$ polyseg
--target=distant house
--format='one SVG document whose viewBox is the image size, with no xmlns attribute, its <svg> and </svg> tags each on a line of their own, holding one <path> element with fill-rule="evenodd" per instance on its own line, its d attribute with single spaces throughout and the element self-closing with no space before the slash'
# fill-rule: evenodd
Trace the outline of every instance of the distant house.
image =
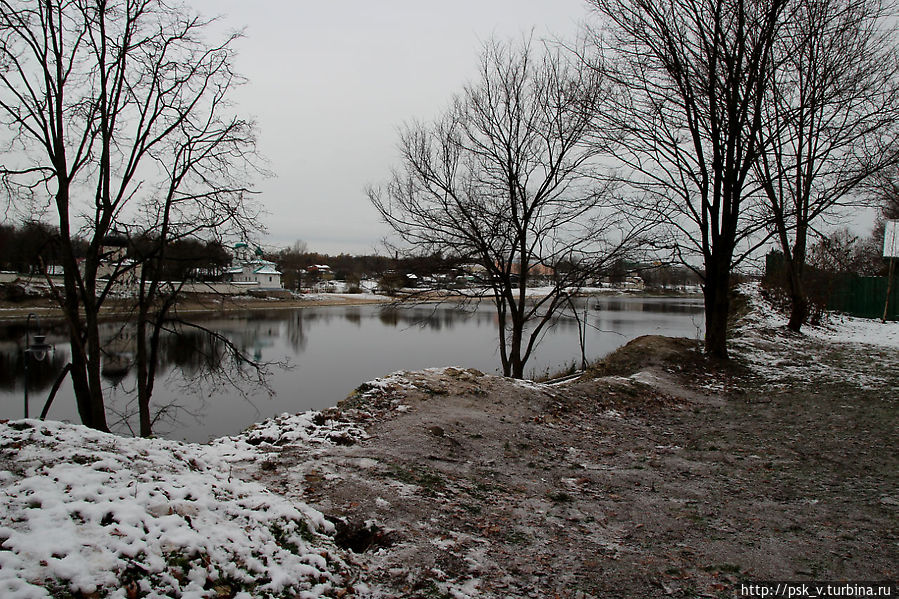
<svg viewBox="0 0 899 599">
<path fill-rule="evenodd" d="M 555 272 L 554 268 L 538 262 L 531 262 L 527 268 L 529 276 L 549 277 L 553 276 Z M 510 266 L 510 270 L 511 274 L 518 275 L 522 274 L 522 265 L 521 261 L 515 261 Z"/>
<path fill-rule="evenodd" d="M 624 283 L 624 289 L 634 291 L 643 291 L 645 288 L 645 283 L 642 277 L 638 275 L 630 275 L 625 278 Z"/>
<path fill-rule="evenodd" d="M 100 258 L 97 268 L 96 275 L 98 279 L 115 279 L 116 285 L 133 286 L 140 281 L 143 265 L 127 257 L 130 242 L 127 236 L 119 233 L 112 233 L 103 239 L 103 243 L 100 249 Z M 84 263 L 82 259 L 79 263 L 79 269 L 83 269 Z"/>
<path fill-rule="evenodd" d="M 247 243 L 239 242 L 233 248 L 232 266 L 225 271 L 226 280 L 260 289 L 283 289 L 282 278 L 282 273 L 278 271 L 274 263 L 263 259 L 263 252 L 258 246 L 252 250 Z"/>
<path fill-rule="evenodd" d="M 306 273 L 322 281 L 329 281 L 334 279 L 334 274 L 329 265 L 311 265 L 306 268 Z"/>
</svg>

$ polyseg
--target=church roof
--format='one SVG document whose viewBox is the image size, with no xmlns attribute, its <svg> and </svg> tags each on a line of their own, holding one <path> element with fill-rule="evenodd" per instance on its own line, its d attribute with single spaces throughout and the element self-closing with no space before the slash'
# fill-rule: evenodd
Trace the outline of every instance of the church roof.
<svg viewBox="0 0 899 599">
<path fill-rule="evenodd" d="M 282 274 L 271 265 L 265 264 L 254 270 L 254 274 L 276 275 L 280 275 Z"/>
</svg>

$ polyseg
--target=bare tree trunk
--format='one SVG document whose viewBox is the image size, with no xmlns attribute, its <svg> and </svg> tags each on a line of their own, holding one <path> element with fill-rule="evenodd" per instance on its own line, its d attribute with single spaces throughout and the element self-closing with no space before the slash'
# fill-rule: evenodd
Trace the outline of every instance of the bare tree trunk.
<svg viewBox="0 0 899 599">
<path fill-rule="evenodd" d="M 511 376 L 511 366 L 508 354 L 508 346 L 506 342 L 506 333 L 507 311 L 505 303 L 502 299 L 498 290 L 494 291 L 494 301 L 497 313 L 498 331 L 499 347 L 503 376 L 507 377 Z"/>
<path fill-rule="evenodd" d="M 83 424 L 89 427 L 108 432 L 100 382 L 99 354 L 100 350 L 99 335 L 96 330 L 97 322 L 96 314 L 91 314 L 90 306 L 84 306 L 85 317 L 81 313 L 83 294 L 79 279 L 79 267 L 74 255 L 69 219 L 69 180 L 65 177 L 57 177 L 58 190 L 56 196 L 56 202 L 59 218 L 62 251 L 64 264 L 64 283 L 65 293 L 60 300 L 66 317 L 72 354 L 70 363 L 73 389 L 79 414 Z M 89 256 L 84 265 L 86 271 L 95 272 Z M 92 328 L 95 335 L 90 335 Z"/>
<path fill-rule="evenodd" d="M 791 302 L 791 310 L 788 324 L 788 328 L 795 332 L 800 332 L 802 325 L 808 320 L 809 312 L 809 303 L 805 288 L 803 281 L 803 262 L 797 262 L 794 260 L 789 260 L 786 264 Z"/>
<path fill-rule="evenodd" d="M 706 328 L 705 335 L 705 353 L 711 356 L 724 359 L 728 359 L 727 339 L 729 308 L 729 284 L 730 275 L 728 266 L 710 269 L 706 274 L 705 284 L 703 288 L 704 295 Z"/>
<path fill-rule="evenodd" d="M 70 340 L 72 341 L 72 358 L 71 356 L 72 369 L 71 373 L 73 389 L 80 418 L 82 423 L 87 427 L 95 428 L 94 424 L 93 413 L 91 407 L 89 386 L 87 381 L 84 355 L 76 346 L 82 343 L 81 338 L 75 338 Z"/>
<path fill-rule="evenodd" d="M 510 353 L 510 372 L 509 376 L 513 378 L 520 379 L 524 378 L 524 364 L 522 359 L 523 324 L 517 314 L 513 316 L 513 327 L 509 353 Z"/>
<path fill-rule="evenodd" d="M 64 379 L 70 372 L 72 368 L 71 363 L 68 363 L 59 374 L 52 387 L 48 395 L 48 397 L 40 414 L 40 419 L 44 420 L 48 414 L 57 393 Z"/>
</svg>

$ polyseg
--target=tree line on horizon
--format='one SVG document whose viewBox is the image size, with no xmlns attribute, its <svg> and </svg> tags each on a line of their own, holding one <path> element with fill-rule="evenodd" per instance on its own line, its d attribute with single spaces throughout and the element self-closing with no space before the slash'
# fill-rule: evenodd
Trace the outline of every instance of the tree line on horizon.
<svg viewBox="0 0 899 599">
<path fill-rule="evenodd" d="M 449 272 L 459 268 L 460 259 L 441 255 L 417 256 L 355 255 L 344 253 L 334 255 L 307 250 L 305 244 L 290 247 L 263 253 L 262 257 L 275 263 L 284 275 L 285 288 L 300 289 L 300 273 L 314 265 L 328 265 L 338 280 L 378 277 L 391 272 L 421 276 Z M 28 221 L 21 225 L 0 223 L 0 269 L 29 275 L 60 274 L 58 267 L 61 263 L 60 233 L 57 227 L 40 221 Z M 218 240 L 186 238 L 173 240 L 167 244 L 165 259 L 159 266 L 161 279 L 175 281 L 221 280 L 225 269 L 233 263 L 230 247 Z M 141 263 L 156 240 L 141 235 L 129 236 L 113 233 L 104 240 L 108 255 L 110 247 L 125 250 L 119 259 Z M 85 237 L 76 236 L 72 239 L 73 253 L 79 263 L 87 257 L 90 241 Z"/>
<path fill-rule="evenodd" d="M 263 253 L 263 257 L 273 262 L 284 275 L 284 287 L 295 291 L 302 288 L 302 272 L 314 265 L 330 266 L 336 280 L 345 281 L 380 277 L 388 273 L 409 274 L 422 278 L 438 274 L 464 272 L 465 265 L 460 257 L 437 254 L 428 256 L 365 254 L 330 254 L 307 250 L 304 244 L 300 250 L 293 246 Z M 881 205 L 869 236 L 854 235 L 846 226 L 820 238 L 809 252 L 811 265 L 826 272 L 874 276 L 886 275 L 887 265 L 881 256 L 885 220 L 899 218 L 899 193 L 880 196 Z M 30 275 L 59 274 L 53 267 L 59 265 L 58 229 L 43 222 L 30 221 L 21 225 L 0 223 L 0 270 Z M 231 263 L 231 254 L 225 245 L 217 241 L 183 240 L 172 244 L 169 251 L 164 276 L 171 280 L 208 281 L 221 280 L 222 273 Z M 595 279 L 603 278 L 611 283 L 622 282 L 629 274 L 639 275 L 649 289 L 666 289 L 698 284 L 700 280 L 692 270 L 681 265 L 661 262 L 634 262 L 621 259 L 609 265 L 605 270 L 593 273 Z M 137 260 L 140 256 L 140 240 L 120 240 L 115 243 L 124 243 L 128 248 L 125 258 Z M 85 256 L 88 240 L 75 238 L 75 256 L 81 258 Z"/>
</svg>

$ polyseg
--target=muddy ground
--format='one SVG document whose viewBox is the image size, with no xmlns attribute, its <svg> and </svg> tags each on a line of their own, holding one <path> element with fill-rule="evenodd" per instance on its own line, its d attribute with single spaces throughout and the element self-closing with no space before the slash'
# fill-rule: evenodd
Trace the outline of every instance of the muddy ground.
<svg viewBox="0 0 899 599">
<path fill-rule="evenodd" d="M 895 351 L 860 345 L 827 344 L 781 331 L 766 331 L 735 342 L 735 363 L 725 368 L 698 354 L 694 342 L 655 337 L 637 339 L 576 381 L 550 386 L 516 382 L 467 370 L 449 369 L 395 375 L 374 386 L 365 386 L 323 417 L 364 423 L 369 437 L 359 442 L 348 439 L 332 447 L 274 446 L 271 460 L 246 466 L 247 474 L 264 480 L 272 490 L 307 502 L 338 523 L 338 542 L 351 549 L 360 582 L 388 597 L 731 597 L 742 582 L 768 580 L 896 580 L 899 576 L 899 455 L 897 451 L 899 359 Z"/>
</svg>

